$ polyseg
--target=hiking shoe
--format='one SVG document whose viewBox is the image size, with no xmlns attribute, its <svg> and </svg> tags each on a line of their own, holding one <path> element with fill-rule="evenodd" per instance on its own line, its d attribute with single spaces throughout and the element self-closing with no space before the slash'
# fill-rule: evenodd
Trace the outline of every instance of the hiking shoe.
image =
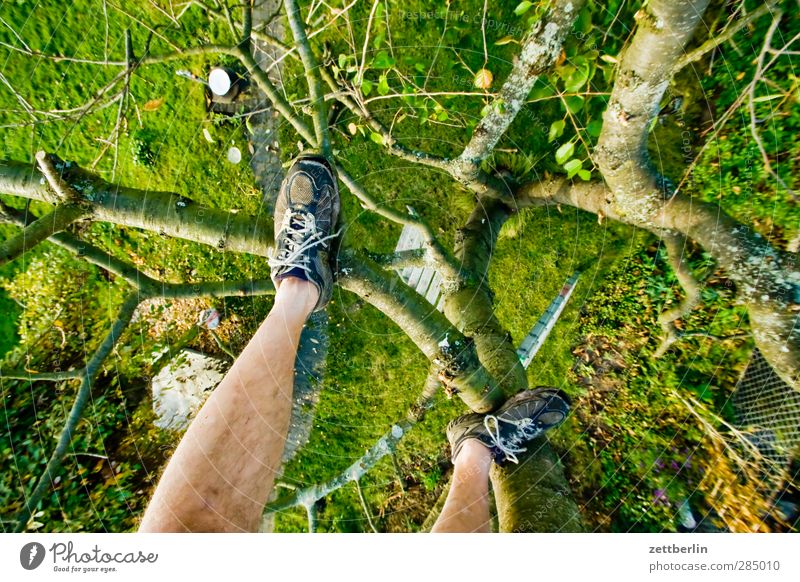
<svg viewBox="0 0 800 582">
<path fill-rule="evenodd" d="M 493 414 L 482 414 L 472 413 L 456 418 L 448 424 L 447 433 L 452 452 L 452 460 L 455 461 L 465 441 L 473 438 L 477 439 L 490 450 L 496 463 L 503 466 L 507 461 L 518 463 L 517 454 L 528 450 L 523 446 L 538 437 L 548 430 L 561 424 L 567 416 L 570 406 L 568 397 L 560 390 L 545 387 L 521 392 L 511 398 Z"/>
<path fill-rule="evenodd" d="M 269 259 L 272 279 L 277 290 L 281 280 L 291 276 L 312 282 L 319 289 L 319 299 L 313 311 L 322 310 L 331 298 L 333 286 L 333 270 L 331 266 L 331 246 L 339 233 L 335 231 L 340 209 L 337 179 L 333 169 L 323 156 L 306 156 L 299 157 L 292 165 L 282 183 L 276 203 L 274 218 L 275 238 L 275 247 Z"/>
</svg>

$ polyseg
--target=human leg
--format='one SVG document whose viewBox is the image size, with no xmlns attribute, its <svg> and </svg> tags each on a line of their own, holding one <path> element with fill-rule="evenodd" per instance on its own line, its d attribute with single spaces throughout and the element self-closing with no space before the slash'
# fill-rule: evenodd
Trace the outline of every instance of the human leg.
<svg viewBox="0 0 800 582">
<path fill-rule="evenodd" d="M 178 446 L 160 481 L 140 527 L 140 531 L 255 531 L 278 469 L 290 420 L 295 356 L 300 335 L 306 319 L 316 303 L 318 294 L 316 287 L 307 281 L 292 278 L 284 280 L 277 293 L 273 309 L 223 380 L 201 409 Z"/>
<path fill-rule="evenodd" d="M 449 493 L 441 513 L 432 529 L 433 533 L 488 532 L 490 519 L 488 490 L 489 472 L 493 461 L 499 464 L 518 463 L 517 454 L 527 450 L 525 445 L 540 437 L 544 432 L 561 424 L 569 411 L 569 400 L 562 392 L 551 388 L 541 388 L 521 392 L 510 399 L 493 414 L 486 415 L 471 413 L 453 420 L 448 427 L 448 435 L 453 455 L 454 470 Z"/>
<path fill-rule="evenodd" d="M 290 420 L 293 385 L 293 371 L 300 334 L 309 314 L 323 307 L 330 300 L 333 283 L 330 254 L 339 212 L 338 191 L 335 174 L 324 159 L 312 156 L 298 159 L 287 174 L 276 202 L 275 221 L 276 250 L 269 262 L 277 291 L 273 309 L 226 376 L 202 408 L 176 450 L 159 483 L 141 524 L 140 531 L 255 531 L 278 469 Z"/>
</svg>

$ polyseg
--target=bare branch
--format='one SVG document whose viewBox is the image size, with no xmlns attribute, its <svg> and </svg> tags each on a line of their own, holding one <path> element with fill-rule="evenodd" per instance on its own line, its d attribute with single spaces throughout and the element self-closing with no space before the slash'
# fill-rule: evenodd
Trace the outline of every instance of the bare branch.
<svg viewBox="0 0 800 582">
<path fill-rule="evenodd" d="M 461 279 L 459 268 L 452 256 L 441 244 L 436 238 L 430 226 L 415 213 L 403 214 L 383 204 L 379 204 L 338 162 L 336 168 L 340 179 L 359 200 L 364 208 L 399 224 L 411 226 L 419 231 L 423 237 L 426 247 L 430 252 L 442 274 L 447 286 L 458 286 Z"/>
<path fill-rule="evenodd" d="M 646 215 L 626 211 L 626 206 L 602 183 L 587 182 L 571 183 L 567 179 L 559 178 L 525 184 L 515 192 L 519 207 L 541 204 L 568 205 L 650 231 L 660 237 L 678 232 L 697 243 L 714 257 L 736 285 L 739 300 L 747 306 L 754 338 L 762 353 L 783 380 L 800 391 L 800 309 L 800 272 L 788 256 L 771 247 L 767 240 L 747 226 L 732 219 L 717 206 L 677 194 L 670 199 L 654 196 L 653 204 Z M 640 197 L 645 189 L 641 186 L 627 193 L 628 198 Z"/>
<path fill-rule="evenodd" d="M 316 137 L 317 146 L 325 157 L 330 158 L 331 154 L 327 115 L 327 107 L 324 99 L 317 60 L 311 48 L 296 0 L 284 0 L 284 5 L 295 41 L 295 45 L 299 52 L 303 64 L 313 111 L 313 120 Z"/>
<path fill-rule="evenodd" d="M 755 107 L 755 92 L 758 81 L 760 81 L 764 66 L 764 58 L 771 48 L 771 41 L 784 13 L 778 9 L 773 16 L 773 20 L 766 34 L 763 47 L 756 61 L 756 68 L 753 81 L 749 86 L 748 91 L 748 107 L 750 118 L 750 131 L 762 157 L 764 167 L 767 171 L 794 200 L 798 201 L 798 196 L 785 182 L 773 168 L 764 144 L 757 127 L 757 119 Z"/>
<path fill-rule="evenodd" d="M 81 201 L 91 208 L 94 220 L 147 230 L 212 246 L 220 250 L 248 253 L 266 257 L 273 243 L 271 217 L 264 214 L 254 217 L 219 210 L 203 206 L 174 193 L 153 191 L 142 191 L 111 184 L 73 165 L 64 173 L 64 181 L 69 182 L 80 197 Z M 51 201 L 53 194 L 43 182 L 43 175 L 29 165 L 0 160 L 0 192 L 36 200 Z"/>
<path fill-rule="evenodd" d="M 65 203 L 57 206 L 54 210 L 25 227 L 22 232 L 0 244 L 0 265 L 4 265 L 29 250 L 55 233 L 64 230 L 75 221 L 88 215 L 90 211 L 85 205 L 72 203 Z"/>
<path fill-rule="evenodd" d="M 356 254 L 352 251 L 345 251 L 340 254 L 338 280 L 341 287 L 358 295 L 394 321 L 438 369 L 439 379 L 445 386 L 450 394 L 458 394 L 471 409 L 477 412 L 487 412 L 499 406 L 505 398 L 497 382 L 482 365 L 477 355 L 473 341 L 465 336 L 455 327 L 432 305 L 402 281 L 396 274 L 384 271 L 368 257 Z"/>
<path fill-rule="evenodd" d="M 660 344 L 654 354 L 654 358 L 659 358 L 665 354 L 681 335 L 677 329 L 674 322 L 679 319 L 686 317 L 701 301 L 701 289 L 699 284 L 692 273 L 685 255 L 686 238 L 682 236 L 672 235 L 665 235 L 662 239 L 664 243 L 668 259 L 679 284 L 685 292 L 685 297 L 676 307 L 666 310 L 659 315 L 659 321 L 663 334 Z"/>
<path fill-rule="evenodd" d="M 15 531 L 20 532 L 24 531 L 31 516 L 46 493 L 53 485 L 53 481 L 61 469 L 62 463 L 89 398 L 92 386 L 100 370 L 102 364 L 119 340 L 123 332 L 129 323 L 139 302 L 138 292 L 134 292 L 128 296 L 121 307 L 116 320 L 112 325 L 109 333 L 97 349 L 85 366 L 82 381 L 64 427 L 59 435 L 56 446 L 48 462 L 44 473 L 39 479 L 30 495 L 25 500 L 25 508 L 18 514 Z"/>
<path fill-rule="evenodd" d="M 30 382 L 43 381 L 60 382 L 69 380 L 82 378 L 84 373 L 84 368 L 79 369 L 55 372 L 30 372 L 26 370 L 18 370 L 0 371 L 0 379 L 9 379 L 25 380 Z"/>
<path fill-rule="evenodd" d="M 594 157 L 604 177 L 625 213 L 644 218 L 665 194 L 665 185 L 660 183 L 647 158 L 647 142 L 651 122 L 658 113 L 660 101 L 668 85 L 674 67 L 701 18 L 709 0 L 652 0 L 637 14 L 638 26 L 630 46 L 624 52 L 608 106 L 603 116 L 604 122 Z M 638 192 L 638 196 L 630 196 L 629 192 Z"/>
<path fill-rule="evenodd" d="M 707 40 L 700 46 L 690 52 L 686 53 L 677 60 L 672 70 L 673 75 L 683 68 L 698 61 L 704 56 L 715 49 L 715 48 L 731 39 L 741 30 L 772 11 L 780 2 L 777 0 L 769 0 L 746 16 L 737 20 L 736 22 L 730 25 L 721 33 Z"/>
</svg>

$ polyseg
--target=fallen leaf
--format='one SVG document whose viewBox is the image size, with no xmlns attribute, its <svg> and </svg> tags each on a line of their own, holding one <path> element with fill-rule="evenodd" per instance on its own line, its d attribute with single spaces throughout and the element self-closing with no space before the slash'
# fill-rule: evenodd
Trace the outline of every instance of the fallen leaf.
<svg viewBox="0 0 800 582">
<path fill-rule="evenodd" d="M 165 100 L 162 96 L 161 98 L 151 100 L 147 102 L 143 105 L 143 110 L 148 112 L 157 110 L 162 106 Z"/>
</svg>

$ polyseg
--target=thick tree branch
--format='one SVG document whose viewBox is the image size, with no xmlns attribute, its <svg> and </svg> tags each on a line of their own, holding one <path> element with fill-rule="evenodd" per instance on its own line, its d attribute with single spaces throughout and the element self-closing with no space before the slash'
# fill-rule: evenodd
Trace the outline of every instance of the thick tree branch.
<svg viewBox="0 0 800 582">
<path fill-rule="evenodd" d="M 273 243 L 271 217 L 261 214 L 256 218 L 205 207 L 174 193 L 151 191 L 143 191 L 111 184 L 70 164 L 61 177 L 77 192 L 80 201 L 91 208 L 93 220 L 109 222 L 117 225 L 133 227 L 212 246 L 220 250 L 249 253 L 264 257 L 268 256 L 268 250 Z M 44 182 L 42 174 L 30 165 L 16 162 L 0 161 L 0 193 L 49 202 L 53 199 L 54 193 Z"/>
<path fill-rule="evenodd" d="M 724 31 L 706 41 L 698 47 L 690 52 L 685 54 L 677 60 L 672 70 L 673 75 L 683 68 L 698 61 L 717 47 L 733 38 L 738 32 L 773 10 L 780 4 L 780 0 L 769 0 L 746 16 L 737 20 L 733 23 L 726 27 Z"/>
<path fill-rule="evenodd" d="M 327 106 L 324 98 L 317 59 L 311 48 L 296 0 L 283 0 L 289 22 L 303 65 L 311 101 L 312 113 L 317 145 L 323 155 L 327 158 L 331 158 L 331 152 L 327 116 Z"/>
<path fill-rule="evenodd" d="M 346 251 L 340 256 L 339 273 L 339 284 L 345 289 L 355 293 L 371 304 L 397 324 L 439 370 L 439 378 L 450 393 L 457 393 L 469 407 L 477 412 L 487 412 L 499 406 L 504 399 L 502 391 L 495 380 L 480 363 L 473 342 L 456 329 L 437 309 L 407 285 L 395 274 L 384 271 L 375 263 L 365 256 L 357 256 L 351 251 Z"/>
<path fill-rule="evenodd" d="M 583 0 L 555 0 L 551 8 L 542 20 L 536 23 L 523 43 L 521 52 L 511 72 L 501 88 L 499 96 L 491 110 L 481 121 L 476 128 L 471 139 L 459 157 L 456 166 L 456 174 L 463 180 L 474 180 L 478 175 L 481 162 L 490 155 L 496 145 L 523 106 L 538 76 L 552 66 L 561 52 L 561 46 L 583 4 Z"/>
<path fill-rule="evenodd" d="M 512 212 L 502 201 L 480 197 L 466 224 L 456 234 L 455 255 L 466 275 L 466 282 L 460 289 L 445 295 L 443 304 L 445 314 L 461 332 L 474 340 L 480 361 L 504 389 L 508 396 L 527 388 L 527 376 L 518 356 L 510 334 L 500 323 L 495 314 L 492 291 L 489 284 L 489 267 L 500 230 Z"/>
<path fill-rule="evenodd" d="M 772 248 L 766 240 L 746 226 L 734 220 L 715 205 L 694 200 L 679 193 L 670 199 L 656 198 L 648 214 L 628 213 L 605 185 L 600 183 L 571 183 L 563 177 L 526 184 L 518 189 L 516 199 L 520 207 L 542 204 L 569 205 L 614 220 L 648 230 L 659 236 L 679 233 L 694 241 L 713 256 L 737 285 L 738 300 L 748 307 L 754 339 L 765 357 L 785 381 L 800 391 L 800 271 L 787 256 Z M 632 190 L 627 194 L 631 197 L 640 197 L 642 190 Z"/>
<path fill-rule="evenodd" d="M 647 153 L 647 142 L 652 121 L 658 113 L 661 99 L 671 79 L 673 69 L 701 18 L 709 0 L 651 0 L 637 15 L 638 27 L 631 43 L 624 52 L 609 103 L 603 117 L 604 122 L 594 157 L 622 212 L 637 220 L 646 219 L 659 205 L 660 199 L 669 194 L 667 187 L 651 167 Z"/>
<path fill-rule="evenodd" d="M 39 479 L 31 494 L 25 499 L 25 507 L 18 515 L 15 531 L 20 532 L 24 531 L 31 516 L 47 491 L 53 486 L 53 481 L 61 467 L 62 463 L 89 398 L 92 386 L 100 370 L 102 364 L 120 338 L 124 330 L 129 323 L 140 300 L 138 292 L 133 292 L 125 300 L 109 333 L 84 367 L 82 381 L 64 427 L 59 435 L 56 446 L 48 462 L 44 473 Z"/>
</svg>

